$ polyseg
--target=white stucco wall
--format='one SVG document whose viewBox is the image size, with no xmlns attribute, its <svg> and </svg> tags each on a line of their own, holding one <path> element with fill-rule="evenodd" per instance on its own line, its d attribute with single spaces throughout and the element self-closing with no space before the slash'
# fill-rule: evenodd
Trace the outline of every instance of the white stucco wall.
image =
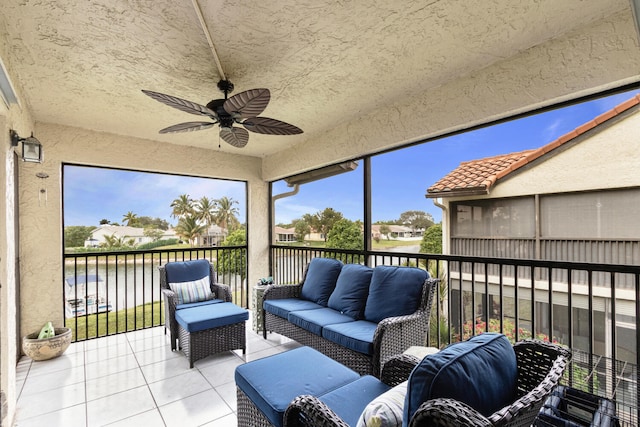
<svg viewBox="0 0 640 427">
<path fill-rule="evenodd" d="M 164 172 L 216 178 L 229 178 L 248 181 L 249 263 L 249 283 L 255 282 L 268 271 L 268 218 L 266 214 L 268 207 L 268 186 L 260 177 L 260 159 L 233 155 L 216 151 L 167 144 L 57 125 L 37 123 L 35 133 L 43 145 L 45 161 L 41 164 L 22 163 L 20 171 L 21 268 L 21 281 L 22 335 L 40 328 L 44 322 L 51 320 L 56 324 L 62 324 L 63 316 L 60 304 L 51 304 L 52 301 L 62 301 L 62 237 L 61 170 L 63 162 L 158 172 Z M 43 182 L 34 175 L 38 172 L 46 172 L 49 176 L 46 183 L 48 198 L 46 205 L 38 201 L 38 194 Z"/>
<path fill-rule="evenodd" d="M 4 238 L 0 240 L 0 389 L 4 394 L 5 401 L 0 409 L 0 423 L 3 427 L 12 425 L 17 397 L 16 380 L 16 373 L 17 355 L 20 350 L 19 343 L 21 337 L 17 320 L 18 308 L 15 303 L 17 297 L 18 287 L 16 264 L 19 255 L 14 244 L 15 238 L 15 227 L 18 220 L 14 214 L 16 202 L 14 195 L 15 191 L 14 173 L 16 168 L 20 168 L 22 162 L 16 159 L 15 153 L 21 154 L 20 147 L 11 147 L 9 133 L 10 129 L 16 130 L 21 136 L 30 135 L 33 125 L 31 114 L 26 106 L 13 104 L 8 108 L 3 104 L 0 108 L 0 144 L 4 164 L 0 168 L 0 190 L 3 195 L 0 201 L 0 233 Z M 19 95 L 19 85 L 15 89 Z M 3 46 L 0 42 L 0 51 Z"/>
<path fill-rule="evenodd" d="M 636 28 L 629 14 L 618 13 L 581 29 L 580 33 L 569 33 L 507 59 L 497 59 L 496 63 L 476 73 L 459 78 L 439 87 L 409 97 L 403 102 L 386 106 L 347 123 L 336 123 L 332 130 L 318 138 L 266 158 L 263 167 L 263 177 L 269 181 L 307 170 L 377 152 L 410 142 L 433 137 L 573 98 L 639 80 L 640 50 Z"/>
<path fill-rule="evenodd" d="M 544 161 L 520 173 L 514 173 L 512 177 L 507 176 L 496 184 L 488 197 L 495 198 L 525 195 L 580 191 L 599 189 L 611 189 L 640 186 L 640 145 L 638 138 L 640 127 L 640 110 L 636 110 L 632 115 L 625 117 L 613 124 L 607 124 L 605 128 L 592 136 L 584 134 L 583 140 L 564 151 L 549 157 Z"/>
</svg>

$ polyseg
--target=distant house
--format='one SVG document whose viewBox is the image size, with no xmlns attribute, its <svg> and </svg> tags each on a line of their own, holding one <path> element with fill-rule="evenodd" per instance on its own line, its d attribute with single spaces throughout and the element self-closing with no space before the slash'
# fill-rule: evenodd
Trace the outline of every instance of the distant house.
<svg viewBox="0 0 640 427">
<path fill-rule="evenodd" d="M 153 239 L 144 235 L 144 229 L 142 228 L 125 226 L 103 225 L 93 230 L 89 238 L 84 243 L 84 247 L 98 247 L 107 242 L 107 237 L 114 237 L 122 240 L 126 242 L 133 241 L 134 245 L 139 245 L 152 242 Z M 162 239 L 178 238 L 173 229 L 165 230 L 161 238 Z"/>
<path fill-rule="evenodd" d="M 219 226 L 214 224 L 209 227 L 197 240 L 196 238 L 196 244 L 202 246 L 219 246 L 224 240 L 228 234 L 227 230 L 222 228 Z"/>
<path fill-rule="evenodd" d="M 382 234 L 379 229 L 384 225 L 380 224 L 375 224 L 371 226 L 372 238 L 377 239 L 386 239 L 409 240 L 414 240 L 419 239 L 425 231 L 421 229 L 413 230 L 409 227 L 398 225 L 386 225 L 389 230 L 389 234 Z"/>
<path fill-rule="evenodd" d="M 285 228 L 277 226 L 274 228 L 275 238 L 276 242 L 296 242 L 295 232 L 295 228 Z"/>
</svg>

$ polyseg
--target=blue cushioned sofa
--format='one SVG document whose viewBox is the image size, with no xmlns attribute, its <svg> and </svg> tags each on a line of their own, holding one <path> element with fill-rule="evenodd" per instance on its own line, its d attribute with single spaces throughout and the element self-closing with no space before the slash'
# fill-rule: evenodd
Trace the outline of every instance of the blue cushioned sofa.
<svg viewBox="0 0 640 427">
<path fill-rule="evenodd" d="M 379 382 L 388 388 L 385 393 L 383 385 L 369 384 L 365 387 L 352 387 L 359 381 L 353 381 L 316 396 L 310 394 L 297 396 L 288 406 L 283 415 L 283 426 L 333 426 L 337 427 L 388 426 L 416 427 L 421 426 L 530 426 L 544 402 L 559 382 L 570 358 L 569 351 L 558 345 L 535 340 L 524 340 L 512 346 L 503 334 L 485 333 L 464 342 L 454 344 L 421 360 L 405 354 L 393 357 L 385 364 Z M 245 396 L 239 393 L 239 407 L 247 404 Z M 239 410 L 239 425 L 248 425 L 242 417 Z M 292 378 L 288 381 L 303 381 L 303 378 Z"/>
<path fill-rule="evenodd" d="M 404 351 L 411 346 L 424 345 L 429 326 L 430 311 L 437 279 L 432 279 L 425 270 L 410 267 L 380 266 L 372 268 L 358 264 L 344 264 L 335 258 L 313 258 L 305 269 L 302 282 L 296 285 L 270 285 L 264 290 L 263 307 L 263 328 L 265 339 L 267 331 L 279 333 L 315 349 L 361 374 L 379 375 L 381 366 L 389 358 Z"/>
</svg>

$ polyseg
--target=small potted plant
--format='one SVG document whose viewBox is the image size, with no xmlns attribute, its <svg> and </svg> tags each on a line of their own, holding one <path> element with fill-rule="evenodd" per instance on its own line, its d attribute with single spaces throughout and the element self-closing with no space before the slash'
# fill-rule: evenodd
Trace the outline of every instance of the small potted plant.
<svg viewBox="0 0 640 427">
<path fill-rule="evenodd" d="M 70 345 L 72 332 L 70 328 L 54 328 L 52 322 L 48 322 L 41 328 L 40 332 L 35 332 L 23 337 L 22 348 L 25 354 L 33 360 L 40 361 L 51 359 L 62 355 Z"/>
</svg>

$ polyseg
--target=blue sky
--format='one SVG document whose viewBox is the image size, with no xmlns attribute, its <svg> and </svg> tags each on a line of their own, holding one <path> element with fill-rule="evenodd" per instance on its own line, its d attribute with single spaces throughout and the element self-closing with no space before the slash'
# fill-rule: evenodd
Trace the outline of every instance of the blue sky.
<svg viewBox="0 0 640 427">
<path fill-rule="evenodd" d="M 458 166 L 460 162 L 541 147 L 640 92 L 633 91 L 514 121 L 372 157 L 372 221 L 398 219 L 401 213 L 410 210 L 420 210 L 432 214 L 436 222 L 441 220 L 441 212 L 430 199 L 424 197 L 427 188 Z M 245 184 L 241 182 L 67 165 L 64 170 L 64 225 L 98 225 L 102 218 L 121 223 L 124 215 L 130 210 L 139 216 L 159 217 L 175 225 L 176 221 L 171 215 L 170 203 L 181 194 L 187 193 L 196 200 L 204 196 L 215 199 L 225 196 L 238 201 L 241 214 L 240 222 L 245 222 L 246 202 Z M 363 219 L 362 193 L 363 189 L 362 164 L 356 170 L 325 180 L 301 185 L 298 195 L 278 200 L 276 204 L 276 223 L 289 223 L 307 213 L 315 213 L 331 206 L 351 220 Z M 274 183 L 274 195 L 291 191 L 283 180 Z"/>
<path fill-rule="evenodd" d="M 138 215 L 164 219 L 174 226 L 178 221 L 171 217 L 171 202 L 182 194 L 187 194 L 192 198 L 197 200 L 204 196 L 215 199 L 225 196 L 240 202 L 236 205 L 241 213 L 240 221 L 245 223 L 246 201 L 245 182 L 220 180 L 172 175 L 66 165 L 64 169 L 64 226 L 74 225 L 97 226 L 102 218 L 122 224 L 124 216 L 129 210 Z"/>
<path fill-rule="evenodd" d="M 494 126 L 379 155 L 372 157 L 372 222 L 398 219 L 401 213 L 411 210 L 418 210 L 430 213 L 438 223 L 441 219 L 441 210 L 434 205 L 432 200 L 424 197 L 428 188 L 458 166 L 461 162 L 541 147 L 632 97 L 640 91 L 636 91 L 620 94 Z M 339 211 L 347 218 L 353 220 L 363 220 L 362 191 L 362 164 L 356 170 L 326 180 L 301 185 L 298 195 L 278 200 L 276 204 L 276 223 L 288 223 L 293 219 L 299 218 L 305 213 L 315 213 L 329 207 Z M 282 180 L 274 184 L 274 195 L 292 190 Z"/>
</svg>

